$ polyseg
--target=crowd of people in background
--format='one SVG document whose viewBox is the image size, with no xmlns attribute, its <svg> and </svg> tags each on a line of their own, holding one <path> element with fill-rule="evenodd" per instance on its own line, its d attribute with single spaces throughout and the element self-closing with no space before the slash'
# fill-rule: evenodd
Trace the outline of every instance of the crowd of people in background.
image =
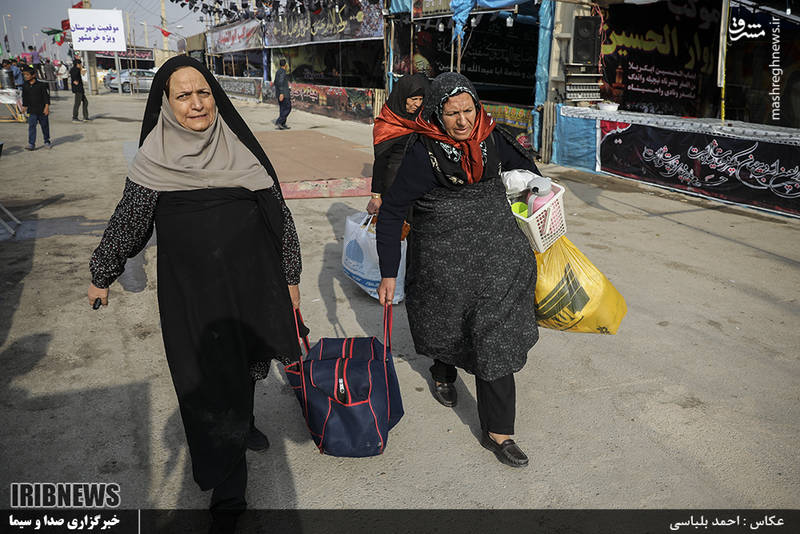
<svg viewBox="0 0 800 534">
<path fill-rule="evenodd" d="M 76 58 L 70 68 L 65 62 L 42 57 L 33 47 L 29 47 L 30 52 L 23 57 L 14 57 L 2 60 L 2 89 L 16 89 L 18 113 L 28 122 L 28 142 L 24 149 L 33 151 L 36 147 L 37 125 L 42 129 L 44 147 L 51 148 L 49 118 L 51 93 L 61 90 L 70 90 L 74 95 L 72 121 L 76 122 L 89 121 L 88 102 L 84 88 L 84 79 L 87 73 L 80 59 Z M 83 119 L 78 117 L 82 106 Z"/>
</svg>

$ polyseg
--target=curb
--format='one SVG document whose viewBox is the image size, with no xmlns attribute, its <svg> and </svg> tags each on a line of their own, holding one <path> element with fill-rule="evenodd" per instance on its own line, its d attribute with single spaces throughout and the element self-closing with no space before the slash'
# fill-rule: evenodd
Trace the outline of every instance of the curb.
<svg viewBox="0 0 800 534">
<path fill-rule="evenodd" d="M 354 197 L 369 196 L 371 193 L 371 177 L 359 177 L 357 178 L 350 178 L 323 180 L 317 180 L 294 182 L 287 182 L 281 183 L 281 189 L 285 199 L 300 199 L 346 197 Z"/>
</svg>

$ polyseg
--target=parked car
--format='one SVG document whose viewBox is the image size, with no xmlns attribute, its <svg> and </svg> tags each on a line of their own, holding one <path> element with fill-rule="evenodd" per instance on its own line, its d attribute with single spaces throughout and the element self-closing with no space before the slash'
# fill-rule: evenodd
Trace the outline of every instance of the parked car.
<svg viewBox="0 0 800 534">
<path fill-rule="evenodd" d="M 130 92 L 132 87 L 136 90 L 142 92 L 148 92 L 152 84 L 155 74 L 153 71 L 144 69 L 127 69 L 121 71 L 120 76 L 111 72 L 105 76 L 105 85 L 112 91 L 118 91 L 121 78 L 123 92 Z"/>
</svg>

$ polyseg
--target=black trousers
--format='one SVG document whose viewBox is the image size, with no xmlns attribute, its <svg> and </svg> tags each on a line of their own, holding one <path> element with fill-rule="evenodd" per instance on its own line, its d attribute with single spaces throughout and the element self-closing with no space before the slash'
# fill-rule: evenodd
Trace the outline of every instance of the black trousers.
<svg viewBox="0 0 800 534">
<path fill-rule="evenodd" d="M 213 489 L 210 506 L 212 515 L 220 515 L 223 517 L 240 513 L 245 510 L 247 505 L 245 497 L 247 482 L 247 468 L 245 456 L 243 452 L 241 457 L 229 476 L 220 484 Z M 254 395 L 256 382 L 251 380 L 250 397 L 251 411 L 254 401 Z M 254 417 L 251 413 L 250 424 L 252 428 L 254 423 Z"/>
<path fill-rule="evenodd" d="M 78 113 L 81 103 L 83 104 L 83 118 L 87 121 L 89 117 L 88 112 L 88 101 L 86 97 L 84 92 L 75 92 L 74 95 L 73 116 L 71 117 L 74 119 L 78 119 Z"/>
<path fill-rule="evenodd" d="M 286 120 L 292 109 L 291 101 L 289 96 L 285 95 L 283 100 L 278 102 L 279 106 L 279 116 L 276 122 L 277 125 L 285 125 Z"/>
<path fill-rule="evenodd" d="M 510 435 L 514 434 L 515 412 L 515 400 L 516 396 L 514 375 L 510 374 L 492 381 L 485 381 L 475 376 L 476 388 L 476 399 L 481 429 L 496 434 L 505 434 Z M 457 370 L 455 366 L 447 364 L 438 360 L 434 360 L 434 364 L 430 369 L 433 380 L 439 382 L 454 383 L 457 376 Z"/>
</svg>

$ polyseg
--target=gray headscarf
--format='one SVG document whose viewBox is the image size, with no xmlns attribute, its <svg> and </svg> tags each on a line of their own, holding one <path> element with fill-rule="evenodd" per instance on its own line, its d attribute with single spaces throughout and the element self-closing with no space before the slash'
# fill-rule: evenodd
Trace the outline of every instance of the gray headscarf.
<svg viewBox="0 0 800 534">
<path fill-rule="evenodd" d="M 157 123 L 141 145 L 130 167 L 128 177 L 135 183 L 157 191 L 172 191 L 230 187 L 240 187 L 255 191 L 271 187 L 274 181 L 256 157 L 239 139 L 220 116 L 217 108 L 211 125 L 204 131 L 193 131 L 179 124 L 164 94 L 162 99 L 161 112 Z"/>
<path fill-rule="evenodd" d="M 442 110 L 445 101 L 451 97 L 461 93 L 468 93 L 472 97 L 477 109 L 480 109 L 480 104 L 477 93 L 473 85 L 466 77 L 459 73 L 453 72 L 447 72 L 439 75 L 434 79 L 426 93 L 423 101 L 422 118 L 432 123 L 434 117 L 442 124 Z"/>
</svg>

